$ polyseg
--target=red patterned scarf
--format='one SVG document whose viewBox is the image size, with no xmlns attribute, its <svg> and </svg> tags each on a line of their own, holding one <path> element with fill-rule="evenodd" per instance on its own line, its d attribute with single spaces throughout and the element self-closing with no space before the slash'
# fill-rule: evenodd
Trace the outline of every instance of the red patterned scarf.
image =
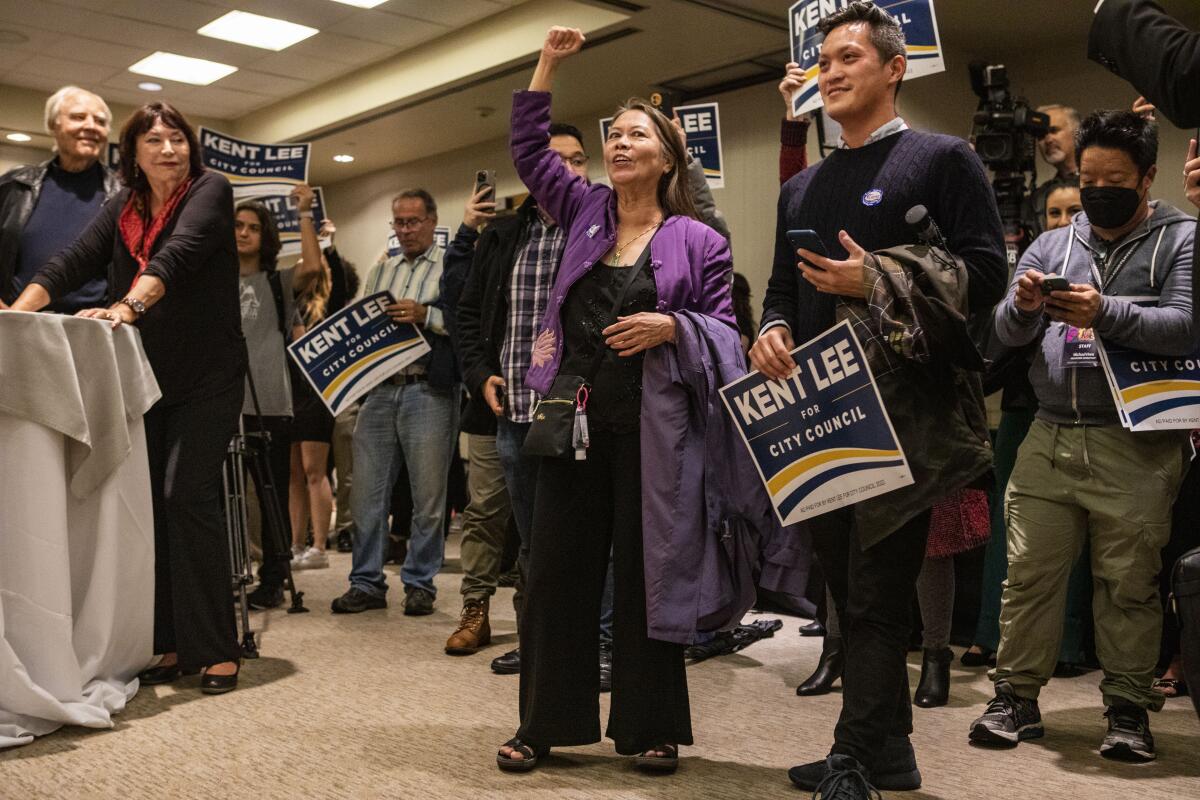
<svg viewBox="0 0 1200 800">
<path fill-rule="evenodd" d="M 172 218 L 176 210 L 192 183 L 192 178 L 188 177 L 171 195 L 147 228 L 146 219 L 141 210 L 142 205 L 136 192 L 131 194 L 119 217 L 118 227 L 124 243 L 137 262 L 139 267 L 132 284 L 131 289 L 146 269 L 155 243 L 163 229 Z"/>
</svg>

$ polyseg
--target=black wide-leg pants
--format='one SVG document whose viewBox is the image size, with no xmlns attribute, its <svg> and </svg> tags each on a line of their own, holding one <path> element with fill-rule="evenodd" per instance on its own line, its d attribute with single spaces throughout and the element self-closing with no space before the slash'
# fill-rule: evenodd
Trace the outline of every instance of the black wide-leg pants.
<svg viewBox="0 0 1200 800">
<path fill-rule="evenodd" d="M 524 611 L 521 624 L 520 739 L 537 747 L 583 745 L 599 741 L 599 641 L 597 626 L 611 547 L 614 576 L 613 661 L 611 708 L 606 735 L 614 741 L 617 753 L 633 755 L 663 744 L 693 744 L 683 646 L 648 638 L 641 515 L 640 434 L 595 434 L 586 461 L 545 458 L 540 466 L 535 497 Z"/>
<path fill-rule="evenodd" d="M 930 522 L 930 510 L 923 511 L 878 543 L 862 550 L 851 508 L 843 508 L 810 520 L 813 542 L 838 613 L 845 652 L 841 714 L 835 729 L 832 753 L 851 756 L 872 769 L 889 736 L 908 736 L 912 731 L 912 714 L 906 656 L 913 619 L 911 611 L 918 577 L 924 558 Z"/>
<path fill-rule="evenodd" d="M 244 389 L 241 377 L 233 387 L 214 396 L 168 404 L 160 401 L 144 417 L 153 498 L 155 537 L 155 597 L 154 648 L 156 653 L 177 652 L 182 668 L 200 668 L 227 661 L 236 661 L 241 655 L 235 624 L 230 558 L 223 503 L 222 463 L 230 440 L 237 430 Z"/>
</svg>

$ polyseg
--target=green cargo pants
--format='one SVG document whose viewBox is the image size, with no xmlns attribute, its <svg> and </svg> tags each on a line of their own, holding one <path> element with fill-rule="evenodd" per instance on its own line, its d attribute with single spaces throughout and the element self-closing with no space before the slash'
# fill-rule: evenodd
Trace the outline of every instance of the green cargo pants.
<svg viewBox="0 0 1200 800">
<path fill-rule="evenodd" d="M 496 591 L 511 509 L 509 497 L 496 445 L 496 437 L 490 435 L 468 434 L 468 486 L 469 502 L 463 513 L 463 524 L 460 556 L 463 573 L 461 592 L 465 600 L 481 600 L 490 597 Z"/>
<path fill-rule="evenodd" d="M 1037 419 L 1022 445 L 1005 494 L 1008 535 L 1008 576 L 1004 586 L 1000 618 L 1001 638 L 992 680 L 1009 684 L 1018 696 L 1035 700 L 1053 673 L 1060 645 L 1069 573 L 1085 544 L 1090 543 L 1096 652 L 1105 675 L 1100 685 L 1106 706 L 1118 697 L 1153 711 L 1161 708 L 1164 696 L 1151 690 L 1162 625 L 1162 609 L 1157 589 L 1162 549 L 1170 536 L 1172 507 L 1190 457 L 1187 431 L 1131 432 L 1119 426 L 1065 426 Z"/>
</svg>

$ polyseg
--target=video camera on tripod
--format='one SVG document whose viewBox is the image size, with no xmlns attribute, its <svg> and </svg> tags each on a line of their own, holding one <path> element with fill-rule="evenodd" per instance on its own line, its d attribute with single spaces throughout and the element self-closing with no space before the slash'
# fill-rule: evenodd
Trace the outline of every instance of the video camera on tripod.
<svg viewBox="0 0 1200 800">
<path fill-rule="evenodd" d="M 1050 124 L 1049 116 L 1032 108 L 1025 99 L 1011 95 L 1006 67 L 975 62 L 968 66 L 972 88 L 981 101 L 973 117 L 972 140 L 977 154 L 994 175 L 992 183 L 1004 228 L 1011 274 L 1021 253 L 1032 239 L 1031 221 L 1025 218 L 1025 199 L 1036 183 L 1036 142 L 1048 133 Z"/>
</svg>

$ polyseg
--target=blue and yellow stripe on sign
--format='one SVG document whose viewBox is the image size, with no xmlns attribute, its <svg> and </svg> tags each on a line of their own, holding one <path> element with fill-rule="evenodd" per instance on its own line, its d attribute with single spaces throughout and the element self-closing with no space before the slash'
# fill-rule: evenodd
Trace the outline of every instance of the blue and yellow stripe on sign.
<svg viewBox="0 0 1200 800">
<path fill-rule="evenodd" d="M 835 478 L 855 471 L 892 467 L 903 467 L 903 454 L 897 449 L 836 448 L 811 455 L 782 469 L 767 481 L 767 488 L 781 515 L 785 520 L 792 510 L 822 485 Z"/>
<path fill-rule="evenodd" d="M 1121 391 L 1121 397 L 1131 424 L 1134 428 L 1160 414 L 1191 406 L 1200 411 L 1200 380 L 1168 380 L 1151 381 L 1133 386 Z"/>
<path fill-rule="evenodd" d="M 414 338 L 381 349 L 362 359 L 349 367 L 325 388 L 322 395 L 328 404 L 336 407 L 351 389 L 370 372 L 379 367 L 385 366 L 386 362 L 396 355 L 422 344 L 421 338 Z"/>
<path fill-rule="evenodd" d="M 916 60 L 930 58 L 936 58 L 940 56 L 940 48 L 935 45 L 910 45 L 906 46 L 908 60 Z"/>
</svg>

